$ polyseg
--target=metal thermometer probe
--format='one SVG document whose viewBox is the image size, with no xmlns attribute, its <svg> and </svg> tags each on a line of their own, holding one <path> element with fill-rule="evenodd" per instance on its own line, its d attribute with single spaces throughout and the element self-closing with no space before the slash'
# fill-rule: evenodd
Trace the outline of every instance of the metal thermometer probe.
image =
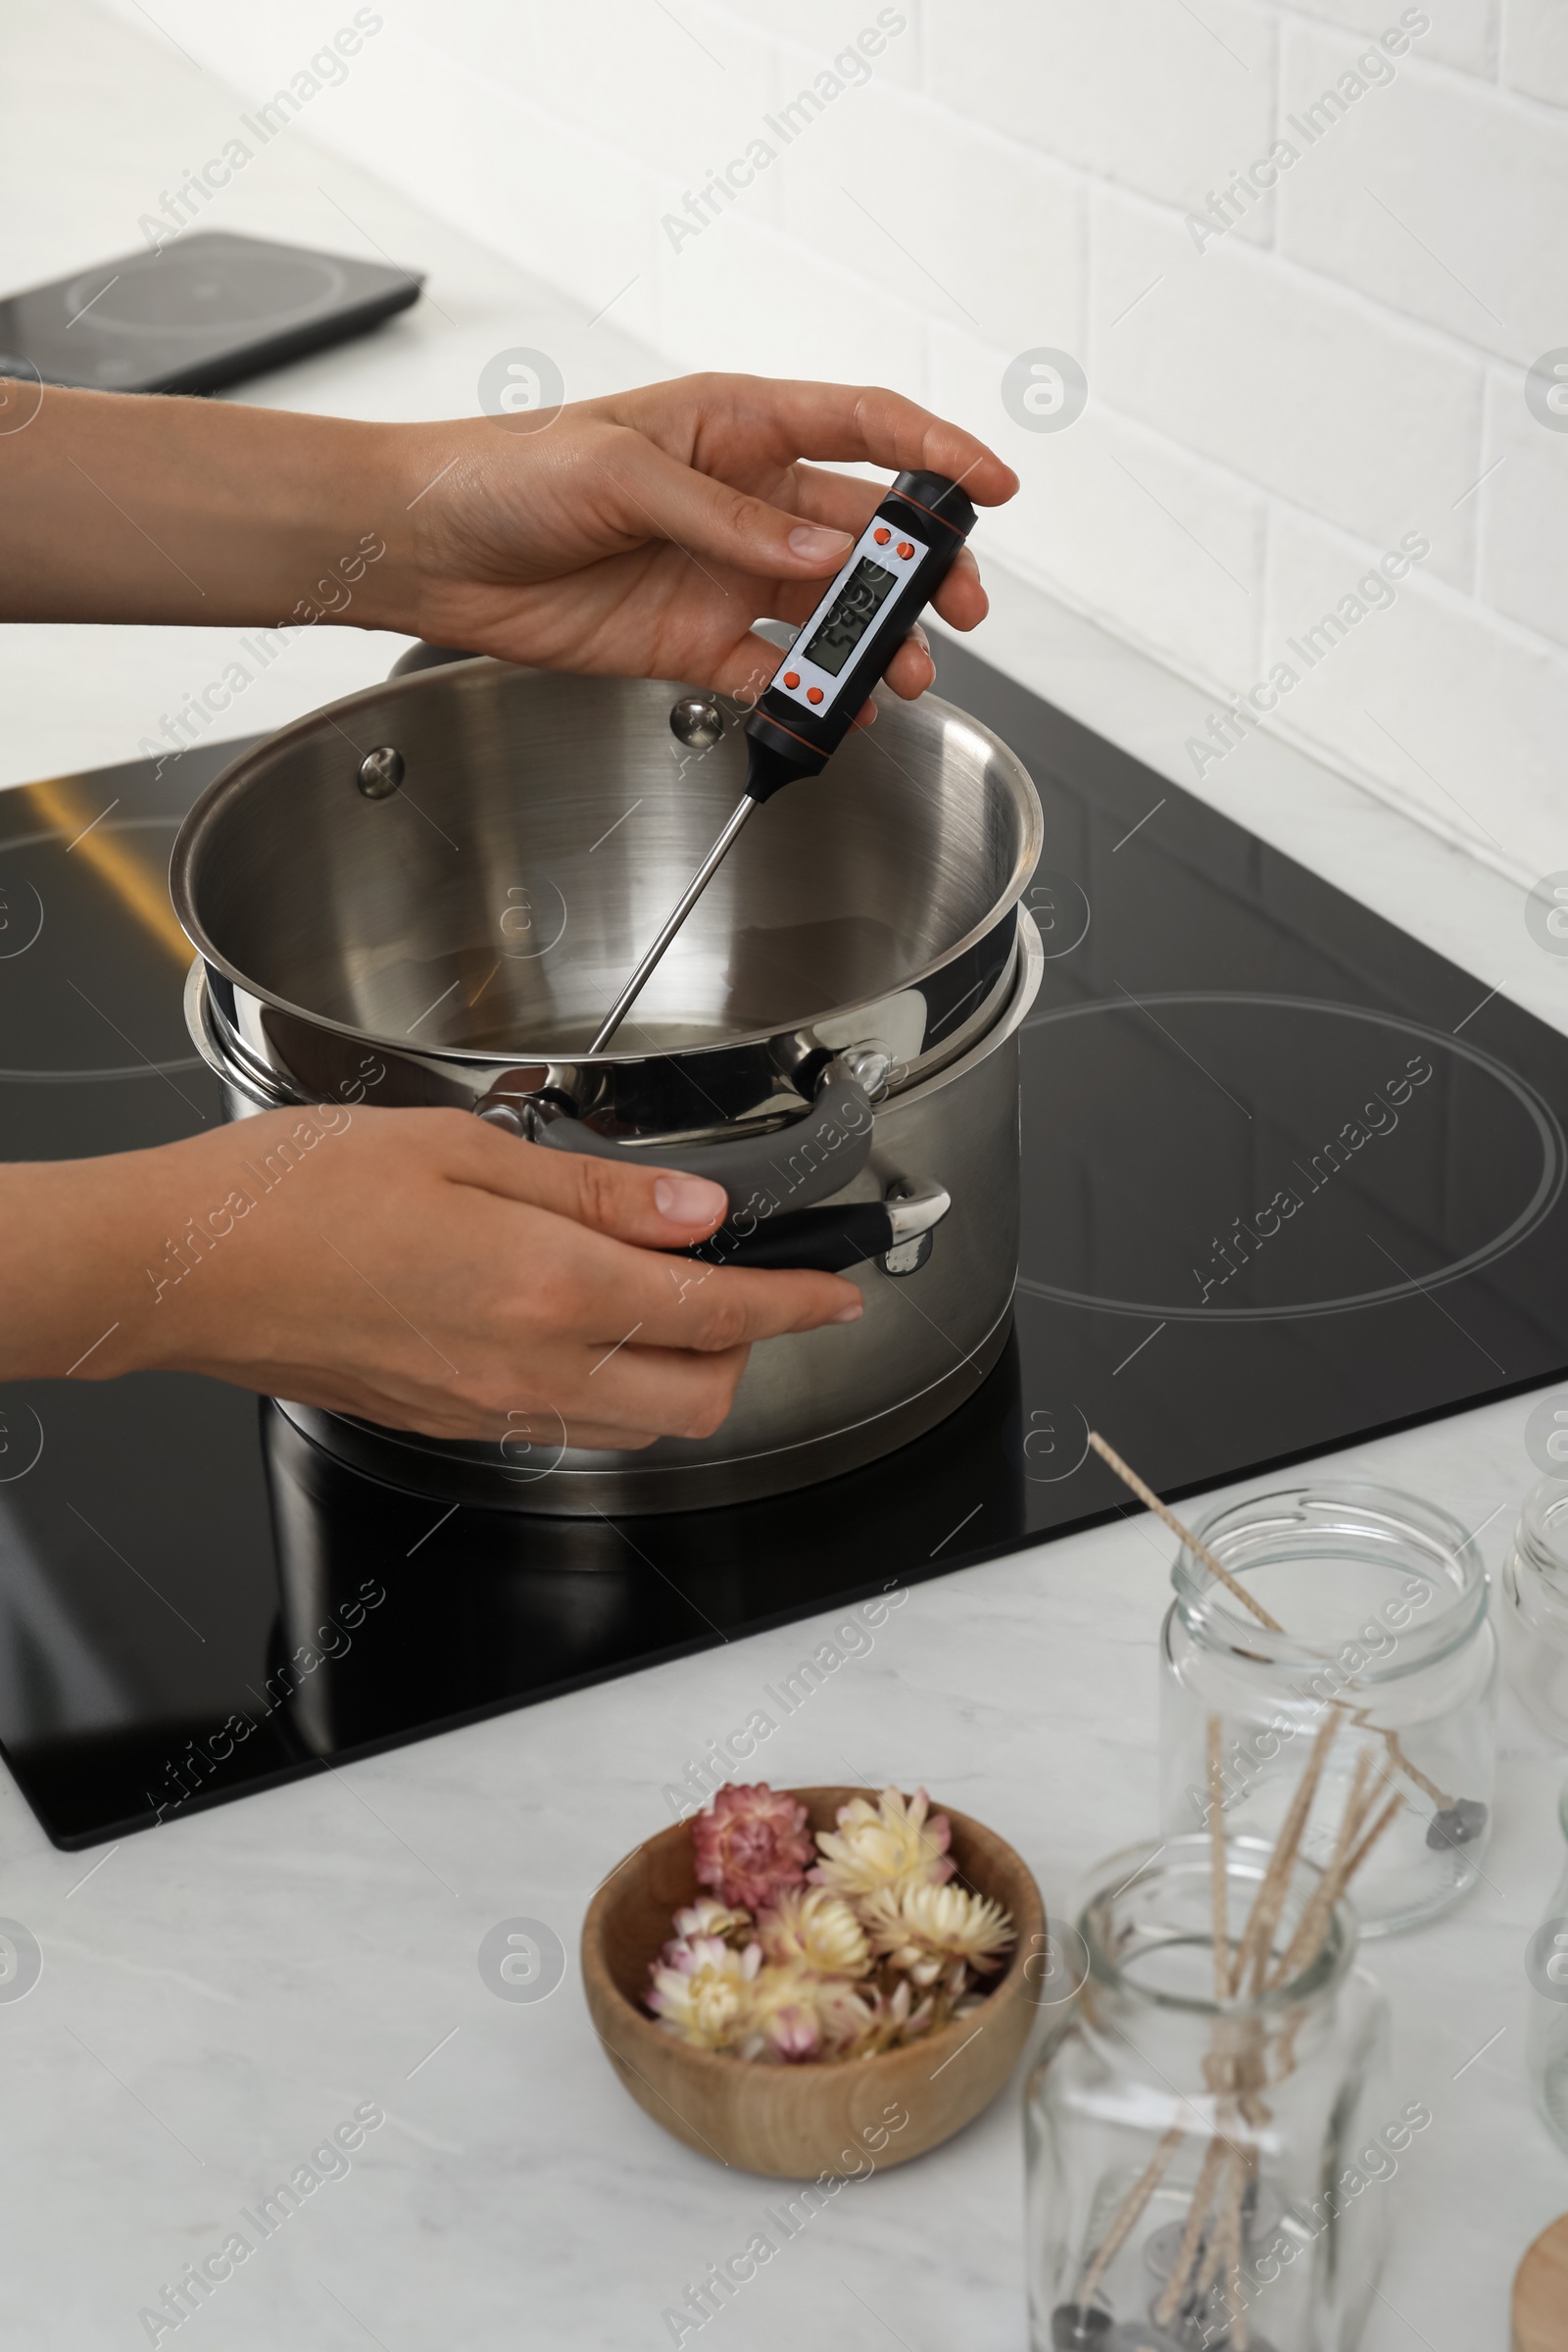
<svg viewBox="0 0 1568 2352">
<path fill-rule="evenodd" d="M 820 772 L 948 571 L 976 521 L 975 509 L 957 483 L 934 472 L 903 471 L 862 532 L 746 723 L 749 757 L 746 791 L 688 886 L 599 1029 L 589 1051 L 598 1054 L 610 1042 L 752 813 L 785 784 Z"/>
</svg>

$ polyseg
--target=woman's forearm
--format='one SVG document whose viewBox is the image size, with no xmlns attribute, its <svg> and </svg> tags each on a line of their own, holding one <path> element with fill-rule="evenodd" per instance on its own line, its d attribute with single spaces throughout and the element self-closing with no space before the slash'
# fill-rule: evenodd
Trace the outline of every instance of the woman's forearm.
<svg viewBox="0 0 1568 2352">
<path fill-rule="evenodd" d="M 421 430 L 187 399 L 116 395 L 47 388 L 30 423 L 0 437 L 0 618 L 82 622 L 125 621 L 244 626 L 338 615 L 344 567 L 362 569 L 370 545 L 406 535 L 412 450 Z M 351 616 L 366 625 L 390 625 L 377 583 L 368 580 Z"/>
<path fill-rule="evenodd" d="M 69 1162 L 12 1164 L 0 1168 L 0 1381 L 57 1377 L 100 1378 L 130 1368 L 141 1359 L 130 1328 L 141 1323 L 142 1257 L 159 1243 L 156 1152 L 141 1152 Z"/>
</svg>

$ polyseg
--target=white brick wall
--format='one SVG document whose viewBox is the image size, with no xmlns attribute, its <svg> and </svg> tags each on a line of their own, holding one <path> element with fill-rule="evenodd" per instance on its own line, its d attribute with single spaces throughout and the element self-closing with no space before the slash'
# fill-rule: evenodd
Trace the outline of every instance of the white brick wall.
<svg viewBox="0 0 1568 2352">
<path fill-rule="evenodd" d="M 342 86 L 314 99 L 302 128 L 597 310 L 685 365 L 881 378 L 962 417 L 1020 468 L 1022 496 L 982 527 L 982 545 L 1215 691 L 1245 689 L 1294 631 L 1409 529 L 1433 549 L 1398 595 L 1282 705 L 1275 723 L 1524 880 L 1562 861 L 1568 812 L 1568 437 L 1538 422 L 1524 402 L 1525 369 L 1568 333 L 1568 0 L 399 0 Z M 160 0 L 159 26 L 250 102 L 270 93 L 353 14 L 348 0 Z M 1028 431 L 1004 410 L 1000 379 L 1010 358 L 1039 346 L 1068 351 L 1088 372 L 1089 408 L 1064 433 Z M 1200 242 L 1187 221 L 1284 135 L 1298 151 L 1277 186 Z M 760 138 L 774 155 L 699 232 L 679 227 L 689 196 Z M 1328 89 L 1344 95 L 1309 140 L 1288 122 Z M 778 111 L 815 85 L 821 110 L 786 138 Z M 831 64 L 881 19 L 883 45 L 867 66 Z M 156 37 L 135 0 L 106 0 L 147 38 Z"/>
</svg>

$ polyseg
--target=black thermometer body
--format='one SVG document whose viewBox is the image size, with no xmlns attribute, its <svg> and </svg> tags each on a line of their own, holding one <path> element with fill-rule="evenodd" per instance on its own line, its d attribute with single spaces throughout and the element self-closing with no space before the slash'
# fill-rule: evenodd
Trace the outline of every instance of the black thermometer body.
<svg viewBox="0 0 1568 2352">
<path fill-rule="evenodd" d="M 951 567 L 977 519 L 974 507 L 957 484 L 936 473 L 915 470 L 901 473 L 865 527 L 745 725 L 751 748 L 747 794 L 759 804 L 791 781 L 820 772 Z"/>
<path fill-rule="evenodd" d="M 951 566 L 976 521 L 975 510 L 957 483 L 936 473 L 914 470 L 901 473 L 825 592 L 745 724 L 749 753 L 745 794 L 692 881 L 605 1017 L 588 1049 L 595 1054 L 605 1050 L 756 808 L 790 782 L 821 772 Z"/>
</svg>

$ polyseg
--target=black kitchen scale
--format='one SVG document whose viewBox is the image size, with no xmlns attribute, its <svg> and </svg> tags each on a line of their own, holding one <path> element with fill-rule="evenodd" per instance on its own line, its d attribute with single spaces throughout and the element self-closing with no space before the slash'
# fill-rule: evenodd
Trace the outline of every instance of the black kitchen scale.
<svg viewBox="0 0 1568 2352">
<path fill-rule="evenodd" d="M 1086 1446 L 1093 1425 L 1172 1498 L 1568 1375 L 1567 1039 L 956 647 L 941 645 L 939 689 L 1016 749 L 1042 794 L 1046 853 L 1028 898 L 1049 960 L 1023 1042 L 1024 1221 L 1014 1339 L 1003 1360 L 942 1427 L 879 1464 L 797 1495 L 693 1514 L 580 1522 L 459 1507 L 390 1490 L 323 1456 L 268 1403 L 194 1375 L 33 1382 L 0 1390 L 0 1743 L 51 1839 L 74 1848 L 333 1763 L 1027 1545 L 1123 1512 L 1126 1494 Z M 156 1145 L 221 1118 L 218 1087 L 190 1047 L 180 1005 L 188 955 L 164 880 L 178 819 L 238 744 L 21 788 L 0 800 L 0 1158 L 57 1158 Z"/>
</svg>

